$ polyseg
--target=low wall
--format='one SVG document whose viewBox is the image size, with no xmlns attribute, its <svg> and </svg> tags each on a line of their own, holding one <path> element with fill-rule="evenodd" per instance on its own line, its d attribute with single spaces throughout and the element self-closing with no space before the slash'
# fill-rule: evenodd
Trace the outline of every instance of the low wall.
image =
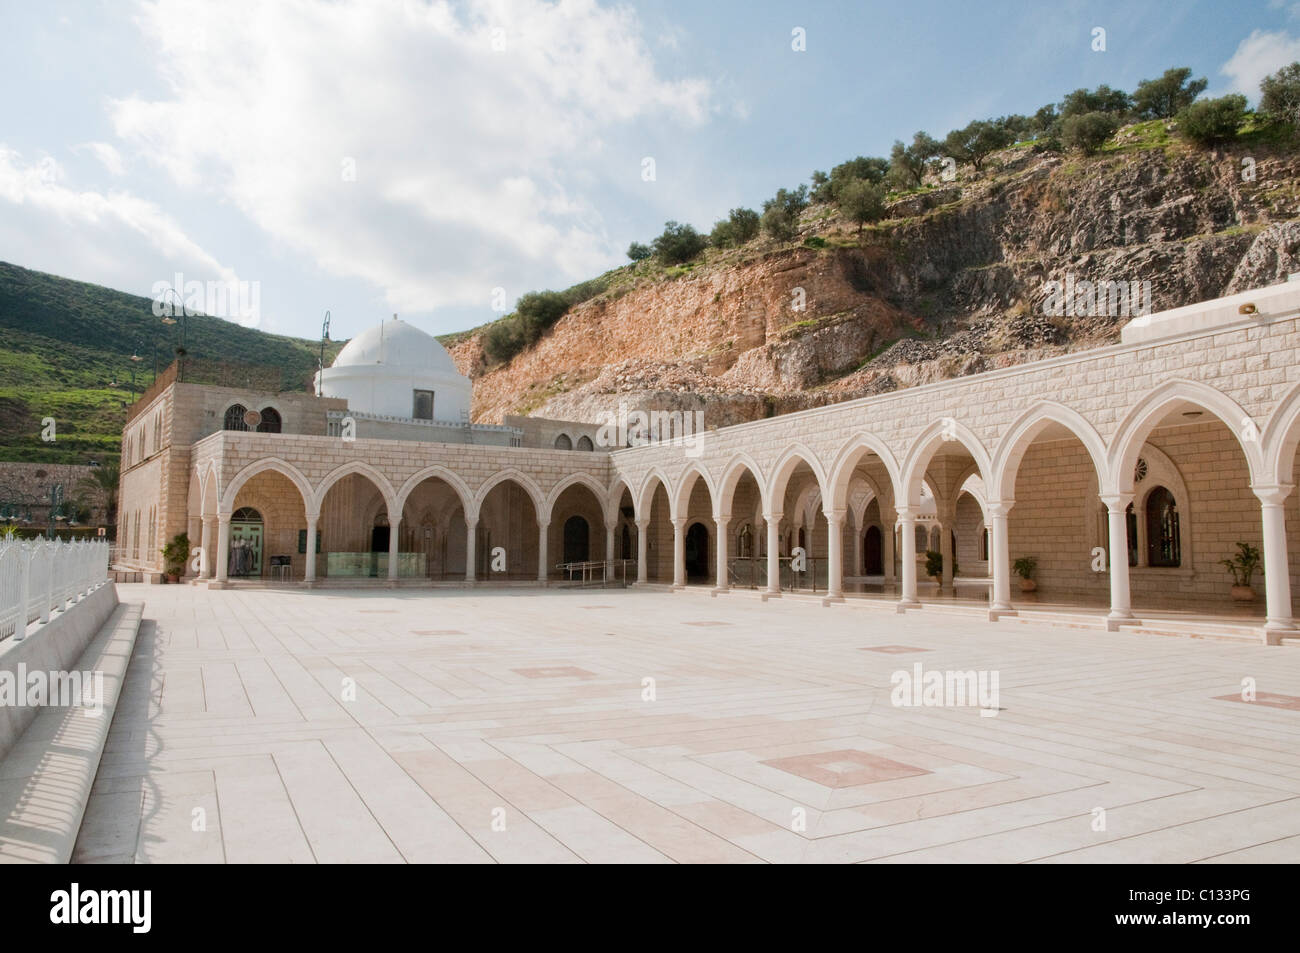
<svg viewBox="0 0 1300 953">
<path fill-rule="evenodd" d="M 27 637 L 20 641 L 9 638 L 0 643 L 0 677 L 16 679 L 20 664 L 24 665 L 26 672 L 68 672 L 77 662 L 118 604 L 116 587 L 107 582 L 64 610 L 52 614 L 49 623 L 29 626 Z M 39 712 L 40 708 L 23 705 L 0 704 L 0 760 L 7 754 Z"/>
</svg>

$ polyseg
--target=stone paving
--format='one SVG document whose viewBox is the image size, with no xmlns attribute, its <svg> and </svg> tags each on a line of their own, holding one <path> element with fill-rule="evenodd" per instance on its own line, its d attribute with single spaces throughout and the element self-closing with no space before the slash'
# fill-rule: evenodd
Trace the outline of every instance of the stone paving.
<svg viewBox="0 0 1300 953">
<path fill-rule="evenodd" d="M 612 590 L 272 591 L 121 585 L 122 600 L 146 602 L 144 623 L 74 856 L 82 862 L 1295 862 L 1300 860 L 1300 652 L 1295 648 L 981 621 L 923 610 L 902 616 L 867 604 L 832 606 L 787 597 L 764 604 L 751 594 Z M 996 672 L 999 696 L 982 704 L 895 707 L 891 678 L 923 672 Z M 1254 680 L 1258 702 L 1241 701 L 1244 679 Z"/>
</svg>

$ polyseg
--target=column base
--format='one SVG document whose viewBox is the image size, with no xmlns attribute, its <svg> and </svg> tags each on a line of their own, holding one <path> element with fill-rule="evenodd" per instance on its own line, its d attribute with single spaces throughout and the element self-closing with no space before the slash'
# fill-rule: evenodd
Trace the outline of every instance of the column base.
<svg viewBox="0 0 1300 953">
<path fill-rule="evenodd" d="M 721 594 L 726 594 L 730 592 L 730 587 L 716 587 L 710 590 L 711 597 L 715 597 Z"/>
<path fill-rule="evenodd" d="M 822 606 L 827 607 L 836 603 L 844 603 L 846 600 L 842 594 L 829 594 L 822 599 Z"/>
<path fill-rule="evenodd" d="M 1142 620 L 1131 615 L 1126 616 L 1106 616 L 1106 628 L 1108 632 L 1117 632 L 1126 626 L 1141 626 Z"/>
<path fill-rule="evenodd" d="M 1010 607 L 1005 608 L 990 608 L 988 611 L 988 621 L 995 622 L 1004 617 L 1018 617 L 1018 610 Z"/>
<path fill-rule="evenodd" d="M 896 605 L 896 610 L 899 615 L 910 609 L 920 609 L 922 604 L 917 599 L 908 599 L 904 598 L 899 600 Z"/>
<path fill-rule="evenodd" d="M 386 579 L 385 582 L 384 587 L 388 589 L 395 589 L 398 585 L 398 581 L 394 579 Z"/>
<path fill-rule="evenodd" d="M 1262 629 L 1265 645 L 1281 645 L 1283 638 L 1300 638 L 1300 630 L 1297 629 L 1293 620 L 1268 620 Z"/>
<path fill-rule="evenodd" d="M 761 601 L 765 602 L 771 599 L 778 599 L 782 597 L 780 592 L 763 591 L 760 596 Z"/>
</svg>

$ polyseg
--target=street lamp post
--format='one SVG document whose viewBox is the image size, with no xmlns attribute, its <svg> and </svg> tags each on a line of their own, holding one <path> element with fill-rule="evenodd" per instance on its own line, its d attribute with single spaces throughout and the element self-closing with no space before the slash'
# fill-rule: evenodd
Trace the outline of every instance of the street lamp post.
<svg viewBox="0 0 1300 953">
<path fill-rule="evenodd" d="M 160 301 L 165 300 L 168 293 L 174 295 L 180 305 L 181 321 L 180 319 L 181 335 L 180 344 L 176 351 L 179 363 L 178 374 L 178 380 L 184 383 L 184 372 L 185 368 L 187 312 L 183 298 L 175 288 L 169 287 L 163 292 Z M 168 315 L 161 318 L 164 324 L 173 325 L 177 323 L 175 318 Z"/>
</svg>

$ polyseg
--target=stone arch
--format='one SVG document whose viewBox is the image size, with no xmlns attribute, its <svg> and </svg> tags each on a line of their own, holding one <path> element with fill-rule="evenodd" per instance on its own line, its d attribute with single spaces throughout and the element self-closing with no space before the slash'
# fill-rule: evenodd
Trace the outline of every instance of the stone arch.
<svg viewBox="0 0 1300 953">
<path fill-rule="evenodd" d="M 608 513 L 610 508 L 608 496 L 609 491 L 593 476 L 587 473 L 579 471 L 570 474 L 557 483 L 546 496 L 542 507 L 539 511 L 539 518 L 546 522 L 550 522 L 554 506 L 566 489 L 575 485 L 582 485 L 591 490 L 599 504 L 602 514 Z"/>
<path fill-rule="evenodd" d="M 786 450 L 774 465 L 768 478 L 766 499 L 769 511 L 773 513 L 772 507 L 783 504 L 784 495 L 790 476 L 800 463 L 806 464 L 812 472 L 821 491 L 823 500 L 827 498 L 827 484 L 825 472 L 817 456 L 802 443 L 796 443 Z"/>
<path fill-rule="evenodd" d="M 650 469 L 644 477 L 639 492 L 635 495 L 636 505 L 636 514 L 638 521 L 650 518 L 650 509 L 655 489 L 655 482 L 661 483 L 670 503 L 670 519 L 675 517 L 675 498 L 672 492 L 672 486 L 671 482 L 659 467 L 655 466 Z"/>
<path fill-rule="evenodd" d="M 624 493 L 627 493 L 633 502 L 635 521 L 635 508 L 637 504 L 637 498 L 626 478 L 620 475 L 616 475 L 609 486 L 605 491 L 603 497 L 606 502 L 606 521 L 608 525 L 615 525 L 618 521 L 621 503 Z"/>
<path fill-rule="evenodd" d="M 961 445 L 971 456 L 982 479 L 989 485 L 992 463 L 989 454 L 980 441 L 969 429 L 954 419 L 950 417 L 934 422 L 923 430 L 913 441 L 902 470 L 899 500 L 914 508 L 920 504 L 920 486 L 935 451 L 942 443 L 954 441 Z"/>
<path fill-rule="evenodd" d="M 1015 495 L 1015 483 L 1021 461 L 1031 444 L 1042 431 L 1054 423 L 1063 427 L 1082 443 L 1091 460 L 1103 494 L 1110 492 L 1108 460 L 1104 441 L 1088 421 L 1075 411 L 1056 402 L 1042 401 L 1030 408 L 1013 423 L 1000 441 L 992 463 L 992 483 L 985 482 L 985 491 L 997 500 L 1013 500 Z"/>
<path fill-rule="evenodd" d="M 418 485 L 431 478 L 438 478 L 450 486 L 459 499 L 464 512 L 468 513 L 473 494 L 461 478 L 455 473 L 442 465 L 431 465 L 416 472 L 404 482 L 395 495 L 399 513 L 403 509 L 411 494 Z"/>
<path fill-rule="evenodd" d="M 308 513 L 319 512 L 310 483 L 302 473 L 291 464 L 279 458 L 269 457 L 252 462 L 239 471 L 230 482 L 220 500 L 219 510 L 226 513 L 231 512 L 239 491 L 251 478 L 264 471 L 272 470 L 280 473 L 290 480 L 300 492 L 303 504 Z"/>
<path fill-rule="evenodd" d="M 1270 415 L 1260 441 L 1263 449 L 1265 464 L 1262 473 L 1271 484 L 1287 485 L 1292 483 L 1295 457 L 1300 446 L 1300 385 L 1298 385 L 1280 400 Z"/>
<path fill-rule="evenodd" d="M 715 516 L 729 515 L 737 486 L 747 471 L 757 486 L 763 509 L 767 510 L 767 497 L 761 469 L 749 455 L 743 452 L 738 452 L 731 457 L 724 468 L 721 479 L 717 481 L 716 492 L 713 496 L 715 507 Z"/>
<path fill-rule="evenodd" d="M 712 513 L 719 512 L 714 482 L 705 469 L 697 461 L 689 461 L 680 473 L 672 499 L 672 512 L 674 516 L 686 516 L 691 494 L 699 480 L 703 480 L 708 493 Z"/>
<path fill-rule="evenodd" d="M 533 479 L 514 467 L 496 472 L 481 485 L 472 500 L 472 517 L 477 519 L 484 501 L 493 488 L 510 480 L 523 489 L 531 499 L 534 506 L 534 511 L 540 520 L 546 498 Z"/>
<path fill-rule="evenodd" d="M 1190 403 L 1212 414 L 1233 434 L 1246 459 L 1250 483 L 1254 485 L 1265 470 L 1258 432 L 1253 420 L 1236 401 L 1211 386 L 1199 382 L 1177 379 L 1159 385 L 1137 401 L 1126 415 L 1117 430 L 1108 457 L 1110 484 L 1118 493 L 1131 493 L 1134 489 L 1134 468 L 1142 447 L 1165 413 L 1180 403 Z M 1243 429 L 1255 435 L 1253 439 L 1244 439 Z"/>
<path fill-rule="evenodd" d="M 398 504 L 398 496 L 391 483 L 383 473 L 368 463 L 361 461 L 352 461 L 339 466 L 324 477 L 317 488 L 312 504 L 314 511 L 319 513 L 330 488 L 342 478 L 355 473 L 363 476 L 370 480 L 381 493 L 390 514 L 400 516 L 401 509 Z"/>
<path fill-rule="evenodd" d="M 892 452 L 882 439 L 865 431 L 859 431 L 847 440 L 838 453 L 830 470 L 830 495 L 828 501 L 835 510 L 843 510 L 847 507 L 849 485 L 856 469 L 863 457 L 872 454 L 880 459 L 887 472 L 894 498 L 898 498 L 898 488 L 900 484 L 900 474 L 897 461 Z M 877 497 L 881 496 L 880 488 L 871 481 Z"/>
<path fill-rule="evenodd" d="M 555 439 L 553 449 L 569 451 L 573 449 L 573 442 L 570 436 L 566 433 L 561 432 Z"/>
</svg>

